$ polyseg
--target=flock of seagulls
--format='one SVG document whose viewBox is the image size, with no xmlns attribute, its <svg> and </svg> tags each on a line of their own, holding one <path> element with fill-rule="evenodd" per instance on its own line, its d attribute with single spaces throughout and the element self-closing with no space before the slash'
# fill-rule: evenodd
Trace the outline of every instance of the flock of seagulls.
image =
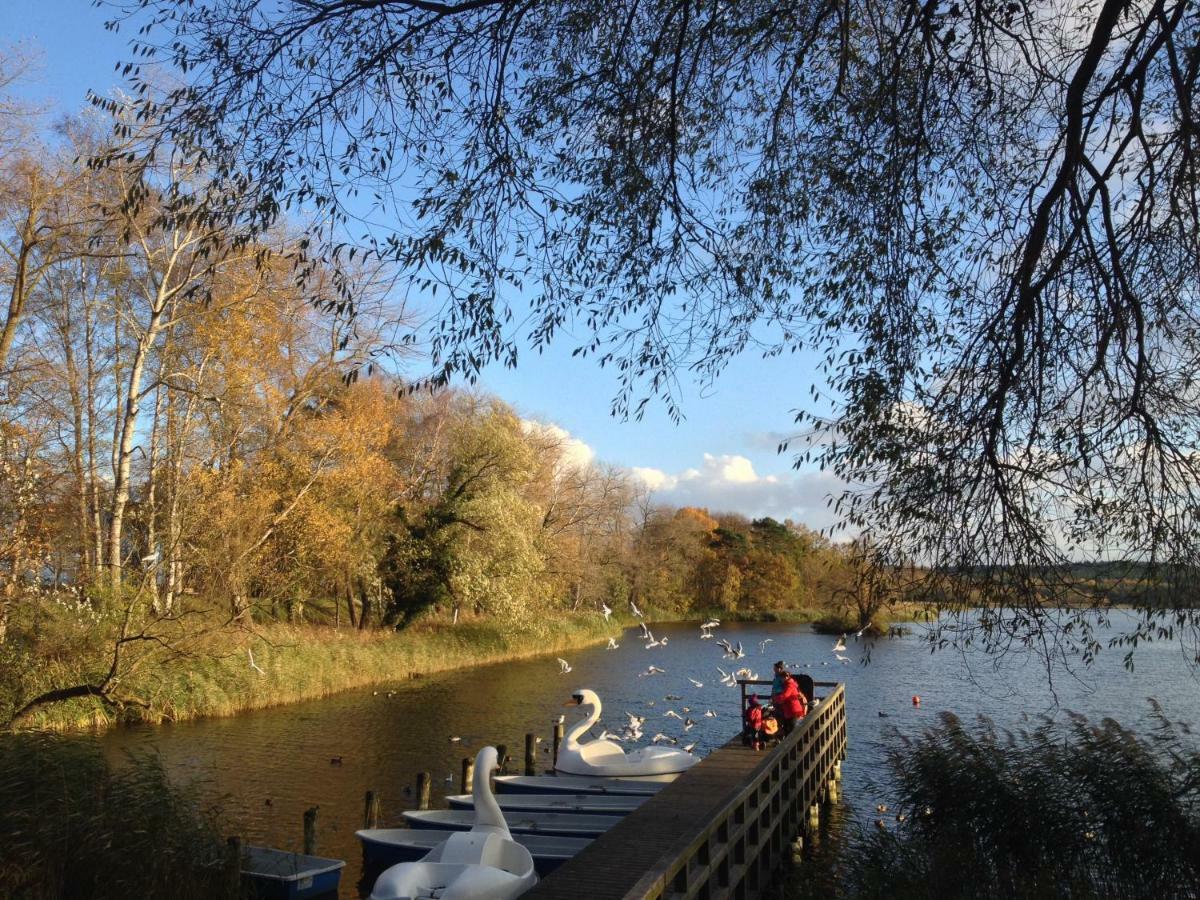
<svg viewBox="0 0 1200 900">
<path fill-rule="evenodd" d="M 742 642 L 735 643 L 714 634 L 721 624 L 718 618 L 710 618 L 699 626 L 699 640 L 716 640 L 724 660 L 737 662 L 746 658 L 747 654 Z M 646 716 L 626 711 L 627 721 L 615 732 L 604 726 L 599 735 L 600 739 L 622 742 L 636 742 L 645 739 Z M 726 669 L 717 664 L 718 684 L 735 689 L 740 680 L 759 681 L 760 675 L 747 665 Z M 629 601 L 630 613 L 639 620 L 641 632 L 638 637 L 647 651 L 668 645 L 668 637 L 657 637 L 646 623 L 642 612 L 634 601 Z M 666 709 L 660 717 L 675 720 L 686 734 L 698 724 L 690 706 Z M 842 665 L 853 661 L 843 653 L 847 650 L 847 634 L 842 634 L 832 646 L 833 657 Z M 650 737 L 651 742 L 678 745 L 681 738 L 658 731 Z M 637 674 L 638 679 L 667 674 L 667 669 L 651 664 Z M 759 656 L 765 656 L 774 639 L 766 637 L 758 642 Z M 559 672 L 564 675 L 572 672 L 573 668 L 567 660 L 558 657 Z M 614 611 L 607 603 L 601 602 L 600 609 L 606 623 L 610 621 Z M 694 688 L 703 689 L 706 681 L 687 675 L 686 680 Z M 622 644 L 615 637 L 608 637 L 606 651 L 618 650 Z M 718 714 L 710 708 L 701 712 L 696 710 L 695 717 L 715 718 Z M 684 700 L 679 694 L 665 694 L 665 700 L 669 703 Z M 693 742 L 681 747 L 690 753 L 697 744 Z M 646 700 L 646 707 L 654 707 L 657 700 Z M 860 638 L 866 629 L 860 629 L 853 637 Z"/>
</svg>

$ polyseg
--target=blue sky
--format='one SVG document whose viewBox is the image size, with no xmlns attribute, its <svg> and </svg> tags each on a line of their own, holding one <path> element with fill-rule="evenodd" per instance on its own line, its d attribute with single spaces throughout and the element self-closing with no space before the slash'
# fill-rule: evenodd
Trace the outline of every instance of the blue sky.
<svg viewBox="0 0 1200 900">
<path fill-rule="evenodd" d="M 839 488 L 836 481 L 812 469 L 793 471 L 790 456 L 775 453 L 780 437 L 794 432 L 792 409 L 806 401 L 814 372 L 811 361 L 798 355 L 764 360 L 751 353 L 736 359 L 715 384 L 706 387 L 681 378 L 683 424 L 671 423 L 661 406 L 650 405 L 642 422 L 621 422 L 609 416 L 609 405 L 617 386 L 614 376 L 589 360 L 572 359 L 569 337 L 540 355 L 526 350 L 517 369 L 489 368 L 479 386 L 512 403 L 525 416 L 554 424 L 582 443 L 577 450 L 600 461 L 628 467 L 655 489 L 655 497 L 667 503 L 794 519 L 815 528 L 831 524 L 824 499 Z M 14 45 L 33 59 L 30 73 L 16 93 L 46 110 L 47 117 L 83 109 L 88 88 L 104 94 L 120 84 L 114 64 L 126 58 L 126 35 L 104 31 L 105 10 L 94 8 L 88 0 L 3 0 L 0 4 L 0 52 L 11 53 Z"/>
</svg>

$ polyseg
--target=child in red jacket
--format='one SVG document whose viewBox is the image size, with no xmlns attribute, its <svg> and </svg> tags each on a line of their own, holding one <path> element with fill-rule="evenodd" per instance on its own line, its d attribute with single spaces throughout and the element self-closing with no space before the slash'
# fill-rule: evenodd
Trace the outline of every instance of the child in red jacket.
<svg viewBox="0 0 1200 900">
<path fill-rule="evenodd" d="M 761 750 L 764 746 L 763 723 L 763 710 L 758 701 L 757 695 L 751 695 L 744 716 L 744 741 L 755 750 Z"/>
</svg>

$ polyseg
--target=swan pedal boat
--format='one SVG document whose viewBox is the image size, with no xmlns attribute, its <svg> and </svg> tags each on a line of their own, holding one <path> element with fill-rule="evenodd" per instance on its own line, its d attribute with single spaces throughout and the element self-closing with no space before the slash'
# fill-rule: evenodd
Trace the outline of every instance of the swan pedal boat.
<svg viewBox="0 0 1200 900">
<path fill-rule="evenodd" d="M 497 751 L 492 747 L 484 747 L 477 755 L 472 789 L 477 799 L 471 830 L 453 833 L 437 843 L 418 861 L 400 863 L 385 870 L 376 880 L 370 896 L 371 900 L 416 900 L 435 897 L 441 900 L 514 900 L 535 885 L 538 877 L 530 851 L 512 838 L 503 815 L 490 791 L 489 780 L 498 763 Z"/>
<path fill-rule="evenodd" d="M 508 811 L 505 817 L 511 834 L 536 834 L 593 838 L 605 832 L 621 820 L 615 816 L 536 812 L 522 812 Z M 455 810 L 421 810 L 404 812 L 403 817 L 409 828 L 462 831 L 472 829 L 474 822 L 474 813 L 470 810 L 459 809 Z"/>
<path fill-rule="evenodd" d="M 447 839 L 444 832 L 432 829 L 391 828 L 357 830 L 356 834 L 362 845 L 365 865 L 375 870 L 400 863 L 419 861 Z M 582 838 L 518 833 L 513 835 L 513 840 L 529 851 L 539 875 L 544 876 L 575 856 L 593 841 L 589 838 Z"/>
<path fill-rule="evenodd" d="M 674 748 L 652 745 L 628 752 L 617 742 L 608 740 L 594 740 L 581 744 L 578 740 L 599 720 L 602 707 L 598 695 L 589 689 L 579 689 L 565 705 L 577 705 L 591 710 L 586 717 L 569 732 L 559 749 L 555 770 L 572 775 L 612 776 L 649 776 L 676 775 L 696 764 L 700 759 L 686 751 Z"/>
<path fill-rule="evenodd" d="M 501 794 L 495 799 L 507 816 L 509 812 L 549 812 L 613 816 L 624 816 L 636 809 L 648 799 L 650 795 L 555 794 L 515 794 Z M 447 805 L 453 809 L 474 809 L 474 798 L 472 793 L 446 796 Z"/>
</svg>

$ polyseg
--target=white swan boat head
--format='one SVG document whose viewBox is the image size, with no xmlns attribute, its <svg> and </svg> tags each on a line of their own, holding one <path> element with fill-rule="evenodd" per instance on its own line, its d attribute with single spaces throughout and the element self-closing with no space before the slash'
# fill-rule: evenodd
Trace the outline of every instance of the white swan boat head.
<svg viewBox="0 0 1200 900">
<path fill-rule="evenodd" d="M 698 762 L 698 758 L 682 750 L 657 746 L 641 748 L 627 753 L 618 743 L 608 740 L 593 740 L 583 744 L 578 741 L 599 719 L 602 707 L 598 695 L 591 690 L 582 689 L 575 692 L 566 705 L 592 708 L 590 713 L 566 735 L 558 754 L 555 770 L 567 774 L 604 777 L 661 775 L 681 772 Z"/>
<path fill-rule="evenodd" d="M 441 900 L 512 900 L 530 889 L 538 880 L 529 850 L 512 839 L 507 824 L 491 790 L 490 775 L 498 766 L 497 751 L 492 747 L 485 747 L 477 754 L 473 780 L 475 819 L 471 831 L 452 833 L 419 861 L 402 863 L 385 870 L 378 878 L 370 896 L 371 900 L 415 900 L 435 897 Z"/>
</svg>

